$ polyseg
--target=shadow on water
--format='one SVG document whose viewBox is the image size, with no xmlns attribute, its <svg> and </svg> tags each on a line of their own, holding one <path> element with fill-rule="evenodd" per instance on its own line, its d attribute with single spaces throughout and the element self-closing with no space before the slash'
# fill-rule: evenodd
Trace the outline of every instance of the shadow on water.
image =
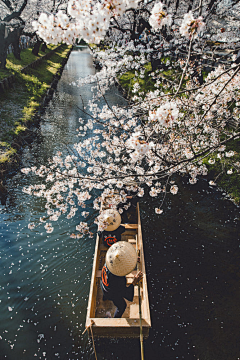
<svg viewBox="0 0 240 360">
<path fill-rule="evenodd" d="M 240 218 L 239 209 L 218 191 L 209 187 L 206 181 L 202 180 L 196 185 L 187 185 L 187 179 L 179 180 L 179 195 L 167 197 L 162 216 L 154 213 L 155 202 L 146 195 L 140 203 L 152 323 L 149 338 L 144 341 L 145 359 L 173 360 L 177 359 L 222 360 L 237 360 L 240 356 L 239 330 L 240 316 L 240 257 L 239 250 Z M 47 359 L 75 359 L 94 360 L 94 355 L 91 340 L 81 335 L 84 330 L 95 238 L 70 239 L 69 235 L 82 220 L 80 211 L 75 219 L 58 221 L 52 234 L 46 234 L 41 226 L 31 231 L 26 226 L 43 214 L 45 209 L 42 201 L 22 193 L 22 187 L 35 181 L 17 173 L 8 183 L 11 196 L 6 205 L 0 207 L 1 228 L 0 233 L 0 273 L 1 277 L 0 294 L 1 311 L 0 318 L 0 359 L 18 360 Z M 46 110 L 40 128 L 42 141 L 35 141 L 24 153 L 24 166 L 42 164 L 58 150 L 64 150 L 65 143 L 71 144 L 76 141 L 75 130 L 79 125 L 78 118 L 83 116 L 75 106 L 81 106 L 80 92 L 86 102 L 91 96 L 91 85 L 79 89 L 70 84 L 77 79 L 95 73 L 90 54 L 86 49 L 72 52 L 53 99 Z M 96 340 L 98 360 L 140 360 L 139 339 Z M 121 100 L 116 91 L 116 97 L 113 91 L 108 96 L 112 104 Z M 95 216 L 90 207 L 90 218 Z"/>
</svg>

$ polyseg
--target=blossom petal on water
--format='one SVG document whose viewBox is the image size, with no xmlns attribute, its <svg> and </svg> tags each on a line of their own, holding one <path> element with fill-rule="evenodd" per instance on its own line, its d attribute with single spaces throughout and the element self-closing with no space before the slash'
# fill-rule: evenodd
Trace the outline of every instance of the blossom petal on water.
<svg viewBox="0 0 240 360">
<path fill-rule="evenodd" d="M 29 223 L 28 225 L 28 229 L 32 229 L 31 230 L 35 228 L 35 224 L 33 223 Z"/>
<path fill-rule="evenodd" d="M 173 185 L 172 187 L 171 185 L 170 191 L 173 195 L 177 194 L 178 190 L 178 186 L 177 185 Z"/>
<path fill-rule="evenodd" d="M 212 180 L 210 180 L 209 183 L 210 186 L 216 186 L 216 183 Z"/>
</svg>

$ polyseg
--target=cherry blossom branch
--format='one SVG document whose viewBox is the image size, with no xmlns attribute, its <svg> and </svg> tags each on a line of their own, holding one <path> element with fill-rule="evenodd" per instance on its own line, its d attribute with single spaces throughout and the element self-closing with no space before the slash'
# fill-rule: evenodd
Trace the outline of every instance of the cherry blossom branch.
<svg viewBox="0 0 240 360">
<path fill-rule="evenodd" d="M 176 97 L 176 96 L 178 93 L 181 87 L 183 79 L 187 69 L 190 58 L 191 52 L 192 42 L 193 38 L 191 37 L 189 46 L 188 55 L 187 61 L 183 72 L 181 78 L 179 85 L 174 97 Z"/>
<path fill-rule="evenodd" d="M 161 202 L 160 208 L 161 208 L 165 200 L 167 193 L 167 186 L 169 182 L 170 176 L 170 174 L 167 178 L 165 185 L 165 190 L 163 198 Z"/>
<path fill-rule="evenodd" d="M 211 81 L 199 86 L 193 88 L 187 89 L 182 90 L 184 91 L 180 91 L 179 90 L 178 95 L 187 93 L 192 92 L 198 90 L 203 91 L 201 90 L 209 86 L 215 82 L 225 74 L 228 73 L 233 70 L 237 69 L 239 66 L 240 65 L 236 65 L 222 72 L 218 75 L 212 80 Z M 164 94 L 161 94 L 156 96 L 156 98 L 161 98 L 174 96 L 177 94 L 175 93 L 168 93 Z M 140 103 L 136 102 L 135 105 L 136 106 Z"/>
<path fill-rule="evenodd" d="M 105 96 L 101 90 L 98 80 L 97 80 L 100 93 L 101 91 L 102 96 L 104 99 L 104 100 L 106 103 L 109 109 L 118 121 L 119 121 L 119 119 L 116 114 L 110 106 Z"/>
<path fill-rule="evenodd" d="M 99 120 L 92 116 L 92 114 L 88 113 L 86 110 L 82 109 L 78 106 L 76 105 L 77 108 L 85 114 L 92 118 L 94 121 L 104 126 L 105 126 L 107 125 L 103 122 Z"/>
<path fill-rule="evenodd" d="M 17 11 L 12 12 L 11 14 L 6 16 L 3 20 L 3 21 L 10 22 L 12 19 L 19 18 L 27 4 L 27 0 L 23 0 L 23 2 L 19 10 Z"/>
<path fill-rule="evenodd" d="M 201 118 L 199 122 L 199 124 L 202 122 L 206 115 L 212 107 L 214 105 L 221 94 L 226 87 L 231 81 L 237 73 L 239 71 L 240 67 L 240 66 L 237 66 L 236 70 L 235 71 L 228 81 L 227 81 L 219 92 L 215 97 L 213 101 L 209 106 L 208 108 L 204 113 Z"/>
</svg>

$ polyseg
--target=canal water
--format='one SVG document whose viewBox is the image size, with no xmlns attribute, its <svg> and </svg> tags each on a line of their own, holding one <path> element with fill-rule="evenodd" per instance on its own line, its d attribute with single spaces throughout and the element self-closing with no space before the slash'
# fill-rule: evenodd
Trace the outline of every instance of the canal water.
<svg viewBox="0 0 240 360">
<path fill-rule="evenodd" d="M 177 196 L 170 195 L 165 203 L 164 212 L 161 216 L 155 214 L 153 200 L 146 196 L 140 202 L 152 323 L 149 338 L 144 341 L 145 359 L 170 360 L 180 359 L 219 360 L 240 360 L 239 326 L 240 322 L 240 225 L 239 209 L 222 192 L 208 186 L 207 181 L 203 180 L 192 186 L 184 179 L 179 182 L 180 191 Z M 91 341 L 84 330 L 95 242 L 94 238 L 73 239 L 69 237 L 79 222 L 80 216 L 71 220 L 60 219 L 51 234 L 47 234 L 41 226 L 29 231 L 28 224 L 45 214 L 44 204 L 40 198 L 33 198 L 23 193 L 22 188 L 37 180 L 18 173 L 8 181 L 9 196 L 6 205 L 0 207 L 0 353 L 0 359 L 18 360 L 47 359 L 74 359 L 90 360 L 95 358 Z M 23 152 L 23 166 L 42 164 L 58 150 L 66 151 L 66 146 L 78 141 L 75 131 L 79 126 L 78 118 L 86 116 L 78 109 L 92 97 L 91 84 L 80 88 L 73 86 L 72 82 L 95 72 L 91 56 L 86 48 L 72 51 L 56 92 L 46 111 L 43 115 L 37 139 Z M 97 359 L 112 360 L 140 360 L 140 341 L 126 339 L 118 340 L 96 340 Z M 125 104 L 116 88 L 106 95 L 110 104 Z M 90 209 L 90 221 L 96 214 Z"/>
</svg>

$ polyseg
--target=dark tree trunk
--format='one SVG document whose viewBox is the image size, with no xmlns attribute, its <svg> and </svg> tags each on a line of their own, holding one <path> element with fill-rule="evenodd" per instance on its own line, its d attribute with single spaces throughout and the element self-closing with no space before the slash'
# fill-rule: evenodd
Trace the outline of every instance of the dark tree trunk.
<svg viewBox="0 0 240 360">
<path fill-rule="evenodd" d="M 15 58 L 19 60 L 21 60 L 20 54 L 21 50 L 19 44 L 19 39 L 16 40 L 12 43 L 13 47 L 13 53 Z"/>
<path fill-rule="evenodd" d="M 20 17 L 22 12 L 27 4 L 28 0 L 23 0 L 23 1 L 18 11 L 14 11 L 11 5 L 10 1 L 5 0 L 1 2 L 3 2 L 8 9 L 11 14 L 7 13 L 7 14 L 0 22 L 0 68 L 5 68 L 7 55 L 7 50 L 10 44 L 13 44 L 15 58 L 21 59 L 20 58 L 19 38 L 23 30 L 25 23 Z M 14 18 L 15 20 L 14 24 L 10 23 Z"/>
<path fill-rule="evenodd" d="M 14 56 L 18 59 L 20 59 L 19 39 L 23 29 L 22 27 L 17 27 L 10 31 L 9 27 L 8 27 L 7 27 L 4 23 L 0 24 L 0 45 L 1 43 L 0 50 L 0 68 L 5 68 L 6 64 L 7 52 L 8 46 L 13 43 L 14 51 Z"/>
<path fill-rule="evenodd" d="M 1 69 L 5 69 L 6 65 L 7 51 L 6 52 L 0 51 L 0 67 Z"/>
<path fill-rule="evenodd" d="M 177 10 L 179 6 L 179 0 L 176 0 L 175 12 L 176 10 L 177 12 Z"/>
<path fill-rule="evenodd" d="M 41 47 L 42 41 L 38 39 L 37 40 L 37 41 L 34 45 L 32 52 L 35 56 L 39 56 L 38 55 L 40 49 L 40 45 Z"/>
<path fill-rule="evenodd" d="M 47 48 L 47 44 L 44 42 L 41 47 L 41 51 L 44 52 L 45 52 L 45 51 Z"/>
<path fill-rule="evenodd" d="M 7 48 L 8 46 L 6 42 L 5 35 L 5 26 L 4 24 L 0 24 L 0 44 L 2 44 L 0 48 L 0 68 L 4 69 L 6 65 L 7 52 Z"/>
<path fill-rule="evenodd" d="M 190 1 L 188 8 L 187 12 L 188 12 L 192 10 L 192 3 Z"/>
<path fill-rule="evenodd" d="M 19 29 L 17 29 L 16 34 L 16 38 L 15 36 L 12 42 L 13 48 L 13 53 L 15 58 L 19 60 L 21 60 L 20 54 L 21 50 L 20 45 L 20 40 L 21 32 L 23 32 Z"/>
</svg>

